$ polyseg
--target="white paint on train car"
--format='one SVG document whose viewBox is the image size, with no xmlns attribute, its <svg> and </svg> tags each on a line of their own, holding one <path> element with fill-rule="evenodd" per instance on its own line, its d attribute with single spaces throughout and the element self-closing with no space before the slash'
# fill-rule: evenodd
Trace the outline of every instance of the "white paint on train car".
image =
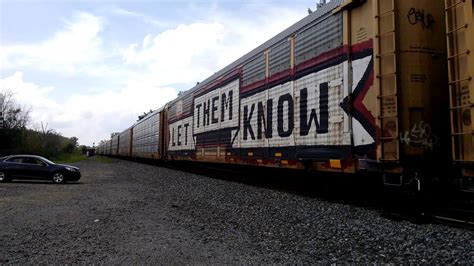
<svg viewBox="0 0 474 266">
<path fill-rule="evenodd" d="M 239 78 L 226 85 L 211 91 L 194 99 L 194 113 L 193 111 L 194 119 L 193 128 L 194 134 L 198 134 L 202 133 L 226 128 L 237 127 L 239 120 Z"/>
<path fill-rule="evenodd" d="M 359 121 L 354 118 L 352 119 L 353 141 L 353 145 L 356 146 L 366 145 L 374 143 L 375 141 L 371 135 L 366 131 Z M 352 76 L 353 80 L 352 87 L 352 91 L 354 91 L 361 80 L 370 63 L 372 59 L 372 56 L 368 56 L 361 59 L 356 60 L 352 61 Z"/>
<path fill-rule="evenodd" d="M 344 61 L 346 62 L 343 62 L 343 99 L 349 96 L 349 95 L 352 91 L 350 87 L 352 77 L 350 76 L 349 65 L 348 61 Z M 346 133 L 350 133 L 351 127 L 351 120 L 346 112 L 343 112 L 343 128 L 344 126 L 343 132 Z"/>
<path fill-rule="evenodd" d="M 257 93 L 249 97 L 241 99 L 241 116 L 240 129 L 237 133 L 237 140 L 233 144 L 233 148 L 267 147 L 323 145 L 350 145 L 350 133 L 344 133 L 344 113 L 340 105 L 344 96 L 343 90 L 342 71 L 343 63 L 305 76 L 295 81 L 291 81 L 271 88 L 265 91 Z"/>
<path fill-rule="evenodd" d="M 192 129 L 193 117 L 191 116 L 175 122 L 169 125 L 170 136 L 169 141 L 168 150 L 172 151 L 187 150 L 191 150 L 195 149 L 195 141 L 193 137 Z"/>
</svg>

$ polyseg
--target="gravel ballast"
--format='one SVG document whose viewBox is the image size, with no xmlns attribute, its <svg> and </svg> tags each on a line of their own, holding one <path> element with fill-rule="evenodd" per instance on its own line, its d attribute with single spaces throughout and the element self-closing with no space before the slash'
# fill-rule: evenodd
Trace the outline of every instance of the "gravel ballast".
<svg viewBox="0 0 474 266">
<path fill-rule="evenodd" d="M 96 263 L 119 264 L 139 263 L 182 264 L 268 264 L 272 263 L 299 264 L 355 262 L 400 263 L 447 263 L 474 264 L 474 235 L 472 231 L 437 224 L 416 224 L 405 221 L 395 221 L 384 218 L 377 212 L 352 205 L 329 202 L 323 199 L 306 197 L 282 191 L 188 173 L 161 167 L 114 159 L 112 163 L 102 163 L 95 157 L 75 165 L 80 166 L 83 177 L 80 182 L 57 185 L 46 182 L 17 181 L 0 184 L 0 263 L 14 264 L 33 263 Z"/>
</svg>

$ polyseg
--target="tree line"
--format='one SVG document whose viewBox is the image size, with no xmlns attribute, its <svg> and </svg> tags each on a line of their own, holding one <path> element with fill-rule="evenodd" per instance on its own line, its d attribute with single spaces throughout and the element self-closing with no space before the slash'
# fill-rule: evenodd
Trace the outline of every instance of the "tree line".
<svg viewBox="0 0 474 266">
<path fill-rule="evenodd" d="M 41 123 L 34 128 L 27 127 L 31 124 L 31 119 L 30 115 L 33 109 L 21 105 L 16 101 L 12 92 L 3 89 L 0 93 L 0 156 L 15 154 L 32 154 L 44 156 L 50 158 L 57 158 L 64 154 L 69 154 L 83 150 L 88 147 L 83 146 L 79 146 L 77 137 L 72 137 L 68 138 L 63 136 L 58 132 L 53 129 L 48 128 L 48 124 Z"/>
</svg>

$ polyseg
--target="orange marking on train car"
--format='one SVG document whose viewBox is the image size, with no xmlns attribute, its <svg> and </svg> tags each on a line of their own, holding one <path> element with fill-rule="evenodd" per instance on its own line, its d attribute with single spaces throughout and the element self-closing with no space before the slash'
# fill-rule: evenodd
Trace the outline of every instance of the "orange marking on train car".
<svg viewBox="0 0 474 266">
<path fill-rule="evenodd" d="M 338 168 L 338 169 L 342 168 L 341 161 L 339 160 L 329 160 L 330 166 L 332 168 Z"/>
</svg>

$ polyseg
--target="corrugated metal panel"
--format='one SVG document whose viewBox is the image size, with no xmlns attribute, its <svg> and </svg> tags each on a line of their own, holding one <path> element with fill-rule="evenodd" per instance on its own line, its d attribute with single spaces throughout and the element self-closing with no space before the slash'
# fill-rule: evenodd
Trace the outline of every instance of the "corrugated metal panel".
<svg viewBox="0 0 474 266">
<path fill-rule="evenodd" d="M 130 139 L 131 133 L 130 129 L 128 129 L 126 130 L 120 134 L 119 141 L 119 150 L 118 154 L 121 156 L 129 156 L 130 148 Z"/>
<path fill-rule="evenodd" d="M 111 146 L 111 155 L 116 155 L 118 154 L 119 142 L 119 135 L 115 135 L 117 136 L 112 137 Z"/>
<path fill-rule="evenodd" d="M 187 95 L 182 99 L 183 103 L 183 111 L 182 109 L 183 114 L 188 114 L 192 112 L 193 106 L 193 95 Z"/>
<path fill-rule="evenodd" d="M 329 16 L 322 20 L 316 20 L 297 31 L 295 51 L 295 63 L 299 64 L 325 52 L 341 46 L 342 44 L 342 17 L 341 13 L 337 13 L 337 14 Z"/>
<path fill-rule="evenodd" d="M 112 141 L 110 140 L 108 141 L 107 142 L 107 149 L 106 154 L 108 155 L 112 155 Z"/>
<path fill-rule="evenodd" d="M 150 115 L 140 121 L 134 126 L 133 131 L 133 135 L 132 150 L 133 156 L 149 158 L 153 158 L 158 156 L 159 148 L 159 127 L 160 119 L 159 112 L 155 111 Z"/>
<path fill-rule="evenodd" d="M 269 76 L 271 76 L 275 74 L 285 70 L 290 69 L 291 65 L 290 64 L 290 42 L 286 39 L 285 39 L 281 41 L 281 42 L 274 45 L 271 48 L 269 56 Z"/>
<path fill-rule="evenodd" d="M 261 80 L 265 78 L 265 57 L 263 53 L 258 55 L 257 55 L 243 65 L 243 86 L 246 86 L 255 82 Z"/>
<path fill-rule="evenodd" d="M 186 94 L 186 95 L 179 97 L 175 100 L 169 104 L 168 115 L 168 119 L 171 120 L 179 119 L 180 117 L 184 115 L 185 116 L 189 115 L 192 111 L 193 107 L 193 94 Z"/>
<path fill-rule="evenodd" d="M 176 103 L 178 102 L 175 102 L 169 105 L 168 114 L 168 119 L 175 119 L 177 116 L 177 105 Z"/>
</svg>

